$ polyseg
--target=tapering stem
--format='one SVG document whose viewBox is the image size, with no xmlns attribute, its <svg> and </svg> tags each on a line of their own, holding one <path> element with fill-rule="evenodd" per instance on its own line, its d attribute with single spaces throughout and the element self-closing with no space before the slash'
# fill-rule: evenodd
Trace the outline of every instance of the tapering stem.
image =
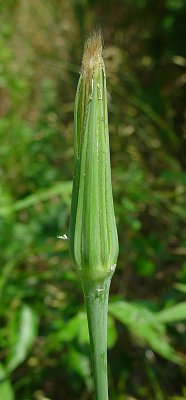
<svg viewBox="0 0 186 400">
<path fill-rule="evenodd" d="M 93 373 L 95 390 L 96 400 L 108 400 L 108 389 L 107 366 L 107 330 L 108 308 L 108 300 L 110 284 L 111 278 L 106 277 L 104 281 L 99 282 L 95 282 L 91 284 L 87 285 L 83 285 L 87 314 L 90 342 L 91 353 Z"/>
</svg>

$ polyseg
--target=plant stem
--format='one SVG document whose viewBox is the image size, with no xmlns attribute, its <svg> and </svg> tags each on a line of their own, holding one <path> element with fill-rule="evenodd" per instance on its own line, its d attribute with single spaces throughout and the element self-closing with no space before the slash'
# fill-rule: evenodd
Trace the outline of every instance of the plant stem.
<svg viewBox="0 0 186 400">
<path fill-rule="evenodd" d="M 102 281 L 95 282 L 88 285 L 83 285 L 87 315 L 89 331 L 92 364 L 94 381 L 96 400 L 108 400 L 108 389 L 107 366 L 107 330 L 108 308 L 108 300 L 111 277 L 107 277 Z"/>
</svg>

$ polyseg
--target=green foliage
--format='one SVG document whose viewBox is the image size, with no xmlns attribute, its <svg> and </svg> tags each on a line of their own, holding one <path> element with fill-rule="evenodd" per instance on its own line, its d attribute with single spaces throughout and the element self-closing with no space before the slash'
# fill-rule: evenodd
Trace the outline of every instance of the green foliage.
<svg viewBox="0 0 186 400">
<path fill-rule="evenodd" d="M 11 373 L 15 369 L 25 360 L 30 349 L 33 345 L 35 341 L 37 334 L 37 318 L 32 309 L 25 305 L 21 310 L 19 319 L 20 319 L 18 327 L 14 320 L 11 322 L 9 351 L 8 359 L 6 367 L 6 372 Z"/>
<path fill-rule="evenodd" d="M 14 392 L 10 381 L 7 377 L 6 372 L 3 366 L 3 365 L 0 364 L 0 396 L 2 399 L 13 400 L 14 400 Z"/>
<path fill-rule="evenodd" d="M 110 400 L 169 400 L 185 398 L 185 355 L 186 335 L 185 312 L 186 262 L 186 206 L 185 121 L 184 117 L 186 48 L 184 39 L 186 35 L 186 6 L 184 1 L 164 1 L 130 0 L 124 1 L 76 1 L 11 0 L 0 2 L 1 15 L 0 34 L 0 92 L 1 96 L 0 119 L 0 302 L 0 398 L 8 400 L 75 399 L 92 399 L 92 386 L 86 321 L 80 284 L 68 253 L 68 240 L 57 239 L 58 235 L 68 234 L 72 173 L 73 143 L 73 105 L 84 40 L 92 27 L 99 23 L 103 28 L 108 91 L 111 157 L 114 200 L 120 246 L 118 265 L 112 282 L 109 325 Z"/>
<path fill-rule="evenodd" d="M 170 323 L 176 320 L 186 319 L 186 303 L 184 302 L 177 305 L 161 311 L 156 313 L 151 311 L 145 306 L 145 307 L 139 304 L 134 304 L 121 301 L 110 303 L 110 310 L 113 315 L 121 322 L 127 326 L 133 336 L 142 340 L 142 344 L 148 344 L 152 350 L 158 353 L 162 356 L 176 363 L 180 364 L 184 364 L 184 357 L 176 353 L 169 343 L 169 340 L 166 334 L 165 323 L 169 322 Z"/>
</svg>

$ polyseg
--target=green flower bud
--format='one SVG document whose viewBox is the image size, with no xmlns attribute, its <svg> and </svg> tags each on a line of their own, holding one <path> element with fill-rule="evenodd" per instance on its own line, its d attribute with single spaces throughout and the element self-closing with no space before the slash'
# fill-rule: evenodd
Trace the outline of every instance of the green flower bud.
<svg viewBox="0 0 186 400">
<path fill-rule="evenodd" d="M 86 42 L 83 56 L 81 73 L 77 89 L 75 102 L 74 123 L 74 174 L 69 237 L 70 241 L 70 252 L 79 270 L 81 277 L 93 281 L 99 281 L 107 277 L 112 275 L 116 265 L 118 254 L 118 241 L 113 204 L 110 163 L 109 137 L 108 126 L 107 104 L 106 81 L 104 62 L 102 56 L 102 46 L 100 33 L 94 33 Z"/>
</svg>

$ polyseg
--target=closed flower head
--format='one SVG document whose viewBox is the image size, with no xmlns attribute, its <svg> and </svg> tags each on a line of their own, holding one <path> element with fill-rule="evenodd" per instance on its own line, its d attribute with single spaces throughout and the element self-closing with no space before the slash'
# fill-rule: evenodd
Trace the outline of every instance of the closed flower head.
<svg viewBox="0 0 186 400">
<path fill-rule="evenodd" d="M 74 122 L 74 174 L 71 213 L 70 226 L 70 252 L 79 270 L 81 276 L 83 280 L 99 281 L 112 274 L 117 260 L 118 252 L 118 243 L 113 204 L 111 179 L 109 141 L 106 86 L 106 80 L 104 62 L 102 56 L 102 41 L 100 32 L 94 32 L 88 40 L 85 45 L 81 71 L 77 91 L 75 103 Z"/>
</svg>

